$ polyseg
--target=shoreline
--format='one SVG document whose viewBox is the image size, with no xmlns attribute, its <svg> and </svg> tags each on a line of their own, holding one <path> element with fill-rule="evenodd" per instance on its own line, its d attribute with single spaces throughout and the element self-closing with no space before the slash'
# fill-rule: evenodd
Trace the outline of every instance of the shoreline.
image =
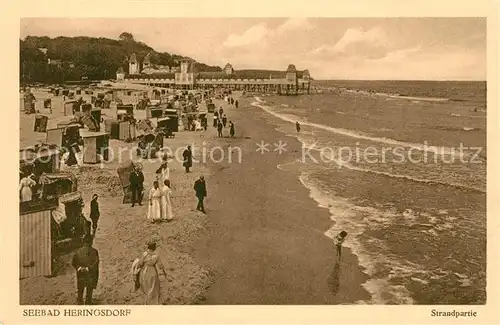
<svg viewBox="0 0 500 325">
<path fill-rule="evenodd" d="M 362 286 L 372 293 L 371 304 L 426 304 L 446 301 L 446 303 L 468 303 L 472 301 L 484 301 L 484 295 L 479 291 L 484 289 L 483 273 L 480 264 L 475 264 L 481 270 L 477 276 L 466 267 L 467 272 L 463 272 L 448 261 L 450 253 L 445 253 L 439 249 L 439 245 L 423 245 L 422 242 L 445 243 L 455 236 L 455 232 L 450 234 L 443 231 L 445 227 L 456 229 L 462 228 L 468 222 L 467 215 L 462 212 L 477 202 L 477 211 L 482 211 L 484 199 L 484 191 L 466 188 L 457 188 L 457 192 L 446 193 L 454 183 L 435 184 L 428 182 L 417 182 L 411 177 L 390 177 L 378 171 L 371 173 L 369 169 L 360 173 L 355 170 L 345 169 L 328 172 L 321 170 L 316 171 L 313 164 L 309 165 L 310 169 L 303 169 L 299 164 L 284 164 L 279 168 L 290 171 L 299 170 L 304 171 L 304 179 L 314 192 L 313 196 L 318 204 L 328 209 L 334 222 L 331 231 L 326 235 L 331 237 L 344 227 L 353 235 L 361 231 L 358 238 L 362 242 L 348 240 L 345 244 L 352 247 L 365 271 L 371 278 Z M 305 99 L 302 103 L 284 111 L 277 130 L 290 137 L 297 138 L 295 129 L 291 123 L 303 116 L 293 110 L 303 113 L 304 107 L 314 104 Z M 291 102 L 284 97 L 282 101 L 272 98 L 273 105 L 287 106 Z M 419 193 L 428 200 L 417 198 L 411 200 L 409 195 L 405 195 L 405 191 Z M 304 136 L 299 136 L 300 141 L 307 145 L 309 129 L 305 128 Z M 412 254 L 412 246 L 419 252 L 428 247 L 430 253 Z M 444 264 L 434 264 L 428 261 L 429 256 L 436 256 L 435 263 L 439 263 L 445 258 Z M 405 248 L 401 243 L 401 237 L 413 243 Z M 454 255 L 458 265 L 469 261 Z M 379 242 L 389 245 L 379 249 L 375 246 Z M 437 289 L 432 290 L 421 284 L 430 284 Z M 319 141 L 325 141 L 329 134 L 323 134 Z M 432 225 L 430 231 L 418 227 Z M 469 293 L 472 298 L 462 298 Z M 436 195 L 444 200 L 436 200 Z M 459 220 L 458 224 L 449 220 Z M 401 273 L 392 271 L 401 269 Z M 468 281 L 464 285 L 461 279 Z M 456 199 L 462 195 L 464 199 Z M 481 233 L 481 225 L 477 229 Z M 455 288 L 456 296 L 451 288 Z M 386 189 L 379 193 L 379 189 Z M 464 200 L 470 204 L 463 204 Z"/>
<path fill-rule="evenodd" d="M 268 154 L 263 162 L 259 153 L 255 153 L 255 143 L 264 140 L 277 140 L 286 137 L 276 129 L 278 124 L 271 121 L 274 117 L 251 105 L 253 98 L 240 99 L 239 109 L 232 108 L 227 111 L 229 119 L 235 121 L 238 139 L 231 141 L 242 145 L 246 154 L 241 164 L 225 166 L 214 177 L 217 186 L 212 189 L 207 180 L 209 196 L 219 198 L 206 205 L 209 210 L 213 209 L 217 213 L 208 215 L 210 229 L 201 235 L 194 245 L 196 260 L 214 271 L 214 279 L 206 294 L 203 304 L 211 305 L 230 304 L 294 304 L 305 305 L 354 303 L 370 299 L 370 295 L 361 285 L 368 280 L 355 255 L 345 246 L 343 250 L 343 259 L 340 264 L 336 264 L 335 249 L 331 240 L 324 233 L 332 226 L 330 213 L 319 207 L 311 198 L 310 192 L 300 181 L 300 174 L 282 171 L 278 166 L 294 157 L 296 150 L 277 157 L 277 153 Z M 225 205 L 224 197 L 231 197 L 231 206 Z M 252 197 L 245 195 L 249 187 L 254 192 Z M 242 174 L 244 178 L 243 184 L 238 184 L 238 178 Z M 298 146 L 299 141 L 295 138 L 293 146 Z M 273 184 L 279 184 L 279 188 L 273 188 Z"/>
<path fill-rule="evenodd" d="M 283 120 L 259 105 L 268 106 L 249 95 L 241 97 L 235 94 L 240 103 L 238 110 L 221 100 L 215 100 L 216 107 L 223 107 L 228 117 L 236 125 L 236 138 L 227 138 L 228 128 L 224 129 L 225 138 L 218 138 L 210 118 L 207 132 L 179 132 L 174 139 L 165 139 L 165 148 L 172 152 L 191 144 L 194 151 L 192 174 L 185 174 L 181 162 L 174 159 L 170 164 L 173 195 L 174 222 L 152 225 L 146 220 L 147 206 L 132 208 L 121 203 L 122 195 L 121 186 L 116 173 L 117 163 L 113 161 L 102 165 L 84 165 L 78 169 L 68 169 L 77 173 L 79 188 L 87 204 L 83 212 L 88 215 L 88 202 L 93 192 L 101 196 L 101 218 L 95 244 L 101 255 L 100 283 L 94 294 L 96 304 L 117 305 L 122 304 L 143 305 L 142 293 L 132 291 L 132 279 L 129 273 L 131 262 L 144 250 L 144 243 L 152 236 L 160 241 L 158 250 L 166 265 L 168 279 L 161 278 L 162 304 L 173 305 L 197 304 L 204 305 L 277 305 L 381 304 L 385 302 L 380 287 L 387 285 L 374 274 L 371 263 L 376 258 L 359 249 L 357 241 L 343 247 L 343 261 L 337 264 L 332 236 L 345 226 L 344 213 L 349 213 L 350 209 L 333 203 L 326 197 L 315 193 L 315 187 L 309 183 L 306 170 L 294 165 L 301 154 L 302 143 L 293 132 L 293 125 L 284 127 Z M 20 303 L 30 305 L 71 305 L 74 301 L 75 275 L 69 263 L 70 252 L 57 260 L 57 274 L 50 278 L 20 279 Z M 207 214 L 198 213 L 194 208 L 196 202 L 192 186 L 200 174 L 206 175 L 208 194 L 206 204 Z M 146 191 L 150 188 L 159 159 L 152 163 L 143 161 Z M 242 163 L 212 156 L 223 155 L 232 148 L 241 148 Z M 30 123 L 33 117 L 20 115 L 25 137 L 33 139 Z M 111 139 L 110 147 L 130 148 L 134 145 Z M 269 144 L 268 152 L 262 154 L 256 151 L 261 140 Z M 274 151 L 276 143 L 284 141 L 288 145 L 282 154 Z M 414 301 L 395 302 L 399 304 L 411 304 L 421 299 L 418 292 Z M 207 163 L 207 148 L 211 152 Z"/>
<path fill-rule="evenodd" d="M 320 210 L 299 179 L 300 175 L 279 170 L 279 165 L 290 157 L 275 157 L 262 164 L 261 157 L 255 155 L 255 139 L 264 134 L 268 139 L 279 139 L 281 135 L 267 113 L 250 105 L 254 98 L 239 98 L 240 106 L 236 109 L 218 100 L 217 107 L 222 104 L 230 120 L 235 121 L 237 138 L 216 138 L 216 130 L 210 125 L 206 133 L 179 132 L 174 139 L 165 139 L 165 147 L 172 149 L 190 144 L 196 147 L 229 147 L 234 143 L 242 144 L 245 154 L 253 155 L 251 169 L 268 190 L 257 197 L 266 201 L 266 209 L 256 205 L 241 204 L 248 196 L 226 184 L 237 184 L 239 178 L 244 177 L 244 185 L 253 190 L 254 183 L 246 184 L 247 174 L 232 167 L 240 164 L 195 163 L 190 174 L 184 174 L 181 163 L 175 160 L 169 163 L 173 194 L 174 222 L 152 225 L 146 220 L 147 204 L 133 208 L 121 202 L 123 193 L 116 171 L 119 163 L 113 161 L 100 165 L 84 165 L 79 168 L 67 168 L 78 178 L 78 188 L 85 201 L 84 214 L 88 216 L 88 203 L 93 192 L 99 194 L 101 215 L 94 245 L 100 251 L 101 261 L 99 284 L 94 292 L 94 305 L 142 305 L 143 297 L 140 291 L 134 293 L 130 267 L 132 261 L 143 251 L 145 242 L 152 237 L 159 240 L 158 251 L 167 269 L 168 279 L 161 277 L 162 305 L 206 304 L 210 305 L 231 304 L 335 304 L 350 303 L 369 298 L 366 291 L 360 287 L 366 278 L 354 255 L 345 247 L 341 269 L 350 268 L 356 270 L 341 273 L 336 265 L 334 245 L 323 233 L 332 225 L 327 211 Z M 72 252 L 57 256 L 55 276 L 20 279 L 20 305 L 74 305 L 77 284 L 70 262 Z M 238 236 L 243 228 L 232 222 L 230 230 L 213 222 L 224 222 L 234 218 L 234 211 L 224 211 L 227 202 L 224 197 L 229 197 L 239 211 L 259 216 L 258 222 L 248 233 L 252 242 L 259 241 L 263 232 L 265 239 L 277 244 L 277 249 L 269 254 L 264 246 L 259 247 L 258 254 L 251 253 L 253 244 L 247 245 L 251 256 L 242 256 L 246 262 L 251 261 L 252 267 L 245 263 L 238 266 L 245 276 L 228 279 L 224 276 L 227 260 L 235 260 L 231 246 L 218 247 L 212 242 L 224 237 L 217 234 L 218 230 Z M 194 211 L 196 201 L 191 183 L 202 173 L 206 176 L 209 196 L 206 201 L 207 215 Z M 142 161 L 147 194 L 154 176 L 154 172 L 160 163 Z M 29 125 L 34 117 L 21 114 L 21 120 L 28 139 L 33 137 Z M 268 174 L 276 178 L 276 182 L 286 183 L 286 191 L 277 191 L 267 179 Z M 249 277 L 256 281 L 248 289 L 246 297 L 241 295 L 241 282 Z M 129 148 L 134 144 L 111 139 L 110 145 L 115 148 Z M 268 273 L 276 280 L 271 284 L 261 277 Z M 291 196 L 294 201 L 294 210 L 288 210 Z M 310 257 L 310 252 L 317 249 L 322 252 Z M 274 265 L 269 269 L 269 264 L 284 265 L 278 271 Z M 289 256 L 288 247 L 296 246 Z M 332 287 L 337 287 L 338 294 L 332 293 Z M 256 273 L 246 273 L 247 267 Z M 288 216 L 294 216 L 293 220 L 286 220 Z M 315 216 L 306 220 L 303 216 Z"/>
</svg>

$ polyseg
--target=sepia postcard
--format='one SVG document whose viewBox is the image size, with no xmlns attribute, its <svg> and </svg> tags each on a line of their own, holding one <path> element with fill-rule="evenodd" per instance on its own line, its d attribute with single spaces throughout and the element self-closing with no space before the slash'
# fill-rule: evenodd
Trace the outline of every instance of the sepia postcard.
<svg viewBox="0 0 500 325">
<path fill-rule="evenodd" d="M 7 221 L 1 230 L 3 275 L 0 324 L 68 324 L 79 323 L 190 324 L 339 324 L 358 323 L 409 324 L 469 322 L 481 324 L 498 324 L 498 233 L 499 191 L 498 38 L 500 5 L 494 2 L 408 1 L 275 1 L 122 1 L 102 2 L 22 1 L 5 12 L 2 88 L 6 97 L 2 133 L 8 148 L 4 151 L 2 201 Z"/>
</svg>

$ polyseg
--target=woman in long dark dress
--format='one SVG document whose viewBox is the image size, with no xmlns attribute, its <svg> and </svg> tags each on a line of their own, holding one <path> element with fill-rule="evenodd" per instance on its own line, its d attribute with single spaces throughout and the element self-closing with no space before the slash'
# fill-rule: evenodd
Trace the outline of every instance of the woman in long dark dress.
<svg viewBox="0 0 500 325">
<path fill-rule="evenodd" d="M 69 166 L 73 166 L 79 163 L 78 162 L 78 161 L 75 153 L 79 151 L 77 151 L 78 145 L 76 142 L 69 140 L 67 141 L 67 145 L 65 148 L 68 152 L 68 156 L 65 162 L 66 165 Z"/>
</svg>

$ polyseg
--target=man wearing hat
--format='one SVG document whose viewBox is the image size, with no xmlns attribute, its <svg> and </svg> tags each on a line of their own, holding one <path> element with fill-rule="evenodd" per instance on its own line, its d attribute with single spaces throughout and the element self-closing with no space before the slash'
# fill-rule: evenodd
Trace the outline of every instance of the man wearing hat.
<svg viewBox="0 0 500 325">
<path fill-rule="evenodd" d="M 134 168 L 129 177 L 130 187 L 130 188 L 132 192 L 132 206 L 133 208 L 137 202 L 141 206 L 142 204 L 142 193 L 144 189 L 144 176 L 141 170 L 141 166 L 137 164 L 134 164 Z"/>
<path fill-rule="evenodd" d="M 98 195 L 97 194 L 93 194 L 92 199 L 90 205 L 90 218 L 92 221 L 92 236 L 95 236 L 96 231 L 98 222 L 100 215 L 98 199 Z"/>
<path fill-rule="evenodd" d="M 206 185 L 205 180 L 203 175 L 201 175 L 198 180 L 196 180 L 194 184 L 194 188 L 196 195 L 198 199 L 198 204 L 196 210 L 201 211 L 201 212 L 205 213 L 205 210 L 203 201 L 204 199 L 207 195 Z"/>
<path fill-rule="evenodd" d="M 184 160 L 183 165 L 185 168 L 186 173 L 188 173 L 191 171 L 189 170 L 192 166 L 192 153 L 191 146 L 187 146 L 187 150 L 186 148 L 183 153 L 183 158 Z"/>
<path fill-rule="evenodd" d="M 92 294 L 98 283 L 99 271 L 99 254 L 97 250 L 92 247 L 92 235 L 86 235 L 83 240 L 83 246 L 77 250 L 72 259 L 72 266 L 76 269 L 77 285 L 77 304 L 83 304 L 85 301 L 85 305 L 92 305 Z M 85 290 L 85 300 L 83 298 L 84 292 Z"/>
</svg>

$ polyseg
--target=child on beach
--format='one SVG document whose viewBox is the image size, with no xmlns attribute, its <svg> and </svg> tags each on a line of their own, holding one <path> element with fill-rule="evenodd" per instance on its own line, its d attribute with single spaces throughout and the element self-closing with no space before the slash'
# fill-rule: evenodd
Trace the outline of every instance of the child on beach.
<svg viewBox="0 0 500 325">
<path fill-rule="evenodd" d="M 347 233 L 348 232 L 342 231 L 336 236 L 335 236 L 333 240 L 336 246 L 337 250 L 337 255 L 339 262 L 341 259 L 341 255 L 342 245 L 345 240 Z"/>
</svg>

